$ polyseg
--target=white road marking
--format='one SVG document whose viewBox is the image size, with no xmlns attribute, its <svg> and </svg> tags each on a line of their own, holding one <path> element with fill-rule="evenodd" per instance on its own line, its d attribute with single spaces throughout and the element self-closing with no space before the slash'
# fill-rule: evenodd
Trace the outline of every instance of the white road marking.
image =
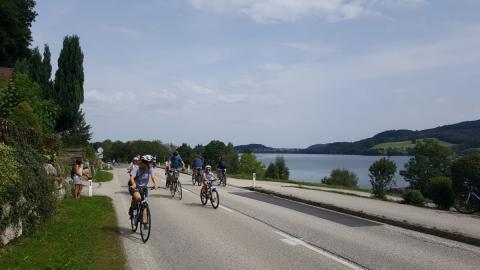
<svg viewBox="0 0 480 270">
<path fill-rule="evenodd" d="M 352 263 L 344 259 L 329 252 L 313 246 L 305 242 L 300 239 L 296 238 L 279 231 L 273 231 L 285 238 L 283 239 L 279 239 L 283 242 L 287 244 L 292 246 L 296 246 L 300 245 L 317 253 L 323 256 L 331 259 L 351 269 L 359 270 L 363 270 L 364 268 L 358 265 Z"/>
<path fill-rule="evenodd" d="M 219 206 L 219 207 L 229 212 L 235 212 L 233 210 L 227 207 L 220 205 Z"/>
</svg>

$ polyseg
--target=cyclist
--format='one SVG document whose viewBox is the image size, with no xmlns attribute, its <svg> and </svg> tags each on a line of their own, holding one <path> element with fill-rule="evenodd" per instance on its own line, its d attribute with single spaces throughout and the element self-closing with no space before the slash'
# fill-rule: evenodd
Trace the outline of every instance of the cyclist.
<svg viewBox="0 0 480 270">
<path fill-rule="evenodd" d="M 185 164 L 178 152 L 179 151 L 175 151 L 169 160 L 169 166 L 171 170 L 178 170 L 181 166 L 182 171 L 185 170 Z M 170 176 L 170 179 L 167 179 L 170 187 L 171 190 L 172 188 L 173 178 L 172 180 Z"/>
<path fill-rule="evenodd" d="M 197 155 L 193 161 L 192 163 L 192 167 L 194 171 L 193 171 L 192 175 L 192 179 L 195 179 L 196 174 L 197 175 L 201 175 L 201 171 L 203 166 L 203 160 L 200 155 Z"/>
<path fill-rule="evenodd" d="M 153 158 L 151 155 L 145 155 L 140 158 L 140 163 L 136 166 L 133 167 L 130 173 L 130 179 L 132 199 L 131 206 L 129 210 L 130 217 L 133 213 L 133 210 L 139 202 L 143 199 L 140 193 L 140 188 L 148 187 L 148 184 L 151 178 L 154 185 L 154 189 L 157 190 L 158 186 L 157 183 L 157 179 L 154 172 L 154 169 L 152 168 Z M 146 197 L 148 196 L 148 188 L 143 195 Z"/>
<path fill-rule="evenodd" d="M 219 179 L 222 175 L 223 174 L 225 178 L 225 182 L 226 180 L 226 168 L 227 170 L 226 164 L 222 157 L 220 157 L 218 162 L 217 165 L 217 170 L 218 174 L 217 176 Z"/>
<path fill-rule="evenodd" d="M 214 173 L 211 172 L 212 167 L 209 165 L 208 164 L 205 168 L 205 171 L 203 175 L 203 186 L 202 188 L 205 192 L 208 188 L 208 183 L 212 181 L 216 181 L 217 179 L 214 174 Z"/>
<path fill-rule="evenodd" d="M 134 166 L 137 166 L 140 159 L 140 155 L 136 155 L 132 160 L 132 161 L 129 165 L 127 169 L 127 172 L 130 173 Z"/>
</svg>

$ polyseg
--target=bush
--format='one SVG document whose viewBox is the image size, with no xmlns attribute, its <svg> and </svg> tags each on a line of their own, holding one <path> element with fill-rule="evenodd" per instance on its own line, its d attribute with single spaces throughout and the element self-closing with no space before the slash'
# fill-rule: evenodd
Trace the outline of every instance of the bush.
<svg viewBox="0 0 480 270">
<path fill-rule="evenodd" d="M 1 218 L 0 223 L 0 231 L 3 231 L 9 224 L 16 224 L 21 220 L 23 227 L 23 232 L 26 234 L 33 232 L 37 226 L 53 214 L 55 207 L 55 202 L 56 198 L 55 193 L 54 181 L 47 176 L 44 168 L 45 158 L 31 147 L 26 145 L 20 145 L 8 146 L 4 144 L 0 144 L 0 183 L 0 206 L 3 210 L 6 204 L 12 205 L 10 215 Z"/>
<path fill-rule="evenodd" d="M 422 194 L 419 190 L 411 189 L 409 190 L 408 190 L 402 195 L 403 199 L 403 202 L 408 204 L 417 205 L 423 206 L 425 200 Z"/>
<path fill-rule="evenodd" d="M 432 177 L 448 175 L 453 155 L 452 147 L 444 145 L 433 139 L 426 139 L 424 140 L 417 140 L 414 150 L 414 155 L 405 166 L 405 170 L 400 171 L 400 173 L 412 188 L 419 189 L 425 196 L 425 186 Z"/>
<path fill-rule="evenodd" d="M 330 177 L 325 177 L 322 181 L 323 184 L 332 185 L 337 185 L 349 187 L 357 187 L 358 179 L 357 175 L 353 172 L 350 171 L 346 169 L 335 169 L 331 171 Z"/>
<path fill-rule="evenodd" d="M 456 192 L 463 191 L 465 181 L 470 186 L 477 190 L 480 190 L 480 153 L 474 153 L 459 158 L 454 161 L 451 167 L 451 172 L 453 183 L 453 187 Z"/>
<path fill-rule="evenodd" d="M 371 178 L 370 182 L 372 186 L 372 190 L 375 196 L 379 198 L 384 198 L 386 189 L 391 186 L 394 182 L 394 178 L 396 170 L 396 164 L 392 161 L 386 158 L 383 158 L 373 163 L 370 167 L 369 170 L 370 173 L 369 176 Z"/>
<path fill-rule="evenodd" d="M 446 209 L 450 208 L 454 202 L 454 195 L 452 186 L 452 182 L 450 178 L 441 176 L 432 178 L 427 184 L 426 189 L 428 196 L 433 202 L 441 208 Z"/>
</svg>

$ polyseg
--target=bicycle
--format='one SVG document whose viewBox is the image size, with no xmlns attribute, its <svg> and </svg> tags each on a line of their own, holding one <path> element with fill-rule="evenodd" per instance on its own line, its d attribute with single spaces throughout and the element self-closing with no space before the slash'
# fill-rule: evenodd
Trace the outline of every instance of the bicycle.
<svg viewBox="0 0 480 270">
<path fill-rule="evenodd" d="M 141 195 L 142 199 L 133 210 L 132 216 L 130 216 L 132 232 L 136 232 L 140 222 L 140 232 L 142 240 L 145 244 L 148 240 L 150 235 L 151 227 L 151 215 L 148 203 L 148 199 L 145 195 L 146 191 L 147 191 L 147 187 L 140 187 L 139 191 Z M 148 189 L 153 190 L 155 187 L 148 187 Z M 146 217 L 146 223 L 144 221 Z"/>
<path fill-rule="evenodd" d="M 179 171 L 176 169 L 172 169 L 169 171 L 169 175 L 172 176 L 173 174 L 173 183 L 171 183 L 172 186 L 170 190 L 172 198 L 174 198 L 177 193 L 178 200 L 182 200 L 182 189 L 181 182 L 178 180 L 179 176 Z"/>
<path fill-rule="evenodd" d="M 226 180 L 227 182 L 226 175 L 226 169 L 221 169 L 220 172 L 219 182 L 219 186 L 222 185 L 225 187 L 226 185 Z"/>
<path fill-rule="evenodd" d="M 198 184 L 196 185 L 200 186 L 201 185 L 202 179 L 201 168 L 197 168 L 195 169 L 194 170 L 194 171 L 192 175 L 192 185 Z"/>
<path fill-rule="evenodd" d="M 211 204 L 214 209 L 216 209 L 218 208 L 220 199 L 219 200 L 219 195 L 215 187 L 213 187 L 212 182 L 213 181 L 208 181 L 207 186 L 208 187 L 206 191 L 202 186 L 202 188 L 200 194 L 201 201 L 203 205 L 207 205 L 206 204 L 210 199 Z"/>
<path fill-rule="evenodd" d="M 465 191 L 460 192 L 456 194 L 455 198 L 454 207 L 458 212 L 467 214 L 471 214 L 480 211 L 480 196 L 474 191 L 472 187 L 466 184 L 465 187 Z"/>
</svg>

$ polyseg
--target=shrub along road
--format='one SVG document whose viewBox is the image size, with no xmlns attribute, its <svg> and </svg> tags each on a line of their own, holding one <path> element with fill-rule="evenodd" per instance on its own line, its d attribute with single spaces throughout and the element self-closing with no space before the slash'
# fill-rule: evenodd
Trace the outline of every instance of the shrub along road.
<svg viewBox="0 0 480 270">
<path fill-rule="evenodd" d="M 119 225 L 126 251 L 128 264 L 131 269 L 360 269 L 476 269 L 480 263 L 480 248 L 359 218 L 231 186 L 219 188 L 221 206 L 216 210 L 209 206 L 201 206 L 198 186 L 192 186 L 190 176 L 182 175 L 184 194 L 183 200 L 172 199 L 166 190 L 152 191 L 149 199 L 152 210 L 152 235 L 146 244 L 142 243 L 139 234 L 131 233 L 127 212 L 130 199 L 126 188 L 127 176 L 124 168 L 114 169 L 114 180 L 104 184 L 94 192 L 112 196 L 119 219 Z M 158 175 L 164 184 L 163 173 L 159 172 Z"/>
</svg>

